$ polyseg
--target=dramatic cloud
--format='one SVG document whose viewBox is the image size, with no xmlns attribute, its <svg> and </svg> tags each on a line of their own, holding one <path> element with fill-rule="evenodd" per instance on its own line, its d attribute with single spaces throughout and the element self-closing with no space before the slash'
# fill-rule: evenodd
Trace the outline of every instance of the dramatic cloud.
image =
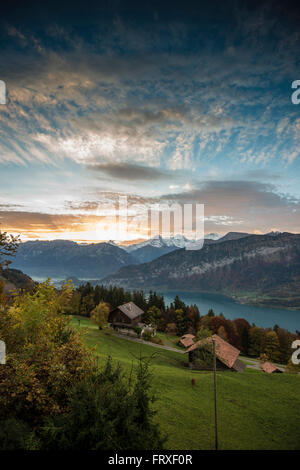
<svg viewBox="0 0 300 470">
<path fill-rule="evenodd" d="M 132 180 L 156 180 L 165 179 L 170 176 L 166 172 L 153 168 L 135 164 L 127 163 L 123 163 L 99 164 L 88 167 L 93 171 L 100 172 L 119 179 Z"/>
<path fill-rule="evenodd" d="M 0 18 L 1 57 L 0 78 L 7 84 L 7 105 L 0 108 L 0 176 L 2 209 L 2 226 L 18 231 L 29 230 L 32 236 L 46 230 L 54 234 L 86 230 L 88 239 L 95 235 L 92 217 L 102 217 L 104 209 L 119 193 L 144 202 L 174 200 L 206 203 L 207 231 L 215 231 L 237 226 L 245 231 L 264 230 L 274 226 L 293 231 L 299 231 L 300 108 L 291 103 L 291 81 L 298 79 L 300 42 L 297 7 L 288 2 L 284 7 L 275 1 L 220 4 L 217 11 L 214 4 L 181 7 L 176 1 L 156 8 L 124 7 L 121 12 L 113 4 L 106 6 L 98 2 L 86 9 L 73 5 L 71 9 L 54 1 L 46 11 L 41 2 L 33 11 L 22 6 L 16 11 L 6 6 Z M 25 214 L 32 210 L 32 218 Z"/>
<path fill-rule="evenodd" d="M 246 181 L 211 181 L 191 190 L 179 193 L 165 195 L 163 199 L 170 202 L 177 202 L 181 204 L 196 203 L 205 205 L 206 231 L 222 229 L 222 225 L 232 226 L 239 225 L 238 231 L 248 231 L 252 232 L 254 227 L 262 232 L 270 231 L 273 227 L 277 227 L 282 231 L 300 232 L 300 198 L 276 192 L 276 188 L 273 184 L 269 184 Z"/>
</svg>

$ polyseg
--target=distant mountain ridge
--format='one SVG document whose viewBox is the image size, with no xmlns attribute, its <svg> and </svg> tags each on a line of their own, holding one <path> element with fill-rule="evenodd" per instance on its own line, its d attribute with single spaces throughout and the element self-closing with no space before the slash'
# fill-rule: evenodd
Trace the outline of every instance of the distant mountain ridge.
<svg viewBox="0 0 300 470">
<path fill-rule="evenodd" d="M 184 248 L 191 240 L 182 235 L 179 234 L 174 237 L 165 237 L 165 238 L 160 235 L 154 237 L 139 243 L 130 245 L 125 247 L 126 251 L 131 252 L 135 251 L 146 246 L 150 246 L 158 248 L 164 248 L 166 247 L 178 249 L 179 248 Z"/>
<path fill-rule="evenodd" d="M 137 244 L 134 244 L 123 248 L 128 252 L 136 259 L 137 263 L 142 263 L 146 262 L 151 261 L 163 255 L 178 249 L 186 247 L 191 241 L 182 235 L 178 235 L 174 237 L 164 238 L 160 235 L 150 239 Z"/>
<path fill-rule="evenodd" d="M 245 234 L 241 237 L 229 236 L 212 243 L 205 244 L 201 250 L 197 251 L 177 250 L 163 256 L 151 262 L 139 265 L 124 267 L 115 274 L 108 277 L 103 281 L 107 284 L 115 284 L 130 288 L 152 288 L 164 290 L 196 291 L 221 293 L 240 298 L 245 297 L 261 297 L 280 298 L 286 304 L 288 299 L 291 306 L 300 306 L 300 235 L 283 233 L 272 235 L 253 235 Z"/>
<path fill-rule="evenodd" d="M 102 243 L 82 245 L 72 241 L 64 240 L 56 240 L 52 241 L 30 241 L 20 244 L 16 256 L 13 260 L 11 265 L 12 267 L 23 271 L 35 278 L 49 277 L 60 278 L 65 278 L 74 276 L 84 278 L 95 278 L 99 279 L 112 273 L 117 271 L 120 267 L 136 263 L 135 259 L 123 249 L 115 245 L 108 243 Z"/>
<path fill-rule="evenodd" d="M 234 240 L 236 240 L 250 236 L 252 235 L 248 233 L 238 232 L 228 232 L 227 234 L 213 241 L 216 243 L 221 243 L 225 241 Z"/>
<path fill-rule="evenodd" d="M 175 240 L 158 237 L 136 245 L 130 252 L 112 242 L 91 244 L 79 244 L 69 240 L 35 241 L 21 243 L 11 266 L 28 274 L 34 279 L 39 280 L 49 277 L 57 281 L 70 278 L 75 279 L 78 285 L 85 280 L 93 280 L 93 283 L 106 282 L 119 283 L 127 287 L 156 288 L 219 292 L 240 296 L 241 292 L 251 292 L 262 291 L 265 283 L 259 266 L 269 262 L 268 257 L 260 257 L 259 253 L 247 255 L 254 242 L 268 247 L 283 240 L 292 240 L 296 235 L 274 232 L 264 235 L 253 235 L 237 232 L 229 232 L 225 236 L 206 239 L 201 251 L 188 251 L 175 245 Z M 273 277 L 272 268 L 281 273 L 287 270 L 283 262 L 277 266 L 276 262 L 267 275 Z M 274 285 L 282 286 L 292 282 L 291 270 L 289 275 L 285 274 L 289 281 L 278 279 Z M 176 243 L 186 246 L 190 241 L 184 237 L 177 237 Z M 290 289 L 285 287 L 284 298 L 291 294 Z M 253 286 L 252 277 L 257 280 L 257 286 Z M 257 259 L 257 266 L 251 267 Z M 218 262 L 214 259 L 218 253 Z M 248 268 L 248 275 L 244 274 Z M 291 298 L 296 297 L 293 292 Z M 204 261 L 205 255 L 209 258 Z"/>
<path fill-rule="evenodd" d="M 181 248 L 186 248 L 195 242 L 182 235 L 178 234 L 173 237 L 165 238 L 159 235 L 150 239 L 137 244 L 122 247 L 134 256 L 138 264 L 141 263 L 149 262 L 166 254 Z M 213 233 L 206 235 L 203 243 L 208 244 L 217 243 L 233 239 L 241 238 L 250 235 L 246 233 L 234 232 L 229 232 L 224 236 L 222 237 L 217 234 Z"/>
</svg>

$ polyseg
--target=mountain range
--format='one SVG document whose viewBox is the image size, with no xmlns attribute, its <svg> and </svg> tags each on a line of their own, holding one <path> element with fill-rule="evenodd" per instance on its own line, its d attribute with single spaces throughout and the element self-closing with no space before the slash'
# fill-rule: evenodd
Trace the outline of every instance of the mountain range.
<svg viewBox="0 0 300 470">
<path fill-rule="evenodd" d="M 39 279 L 50 277 L 54 279 L 62 279 L 72 277 L 90 279 L 100 279 L 119 270 L 121 267 L 133 264 L 138 264 L 151 261 L 163 255 L 178 249 L 186 247 L 190 242 L 187 238 L 179 235 L 169 238 L 155 237 L 137 244 L 133 244 L 128 246 L 118 245 L 112 241 L 105 243 L 81 244 L 71 241 L 65 240 L 43 241 L 38 240 L 25 242 L 20 244 L 16 256 L 12 261 L 11 267 L 25 272 L 34 278 Z M 207 240 L 207 243 L 213 242 L 217 240 L 218 236 L 214 234 L 214 239 Z"/>
<path fill-rule="evenodd" d="M 84 280 L 94 280 L 93 283 L 115 284 L 130 288 L 189 291 L 220 293 L 236 298 L 242 302 L 294 307 L 300 307 L 300 235 L 286 233 L 272 232 L 265 235 L 253 235 L 237 232 L 230 232 L 222 237 L 214 236 L 205 240 L 202 250 L 185 250 L 190 241 L 186 237 L 178 237 L 167 239 L 158 237 L 127 247 L 118 246 L 113 242 L 81 245 L 71 241 L 61 240 L 49 241 L 31 241 L 20 244 L 17 254 L 10 267 L 22 271 L 37 280 L 49 277 L 57 281 L 70 278 L 78 285 Z"/>
<path fill-rule="evenodd" d="M 205 243 L 202 249 L 193 251 L 178 249 L 147 263 L 124 267 L 104 280 L 105 284 L 114 284 L 129 288 L 141 288 L 167 290 L 208 292 L 221 293 L 248 303 L 263 303 L 296 307 L 300 307 L 300 235 L 285 233 L 274 233 L 263 235 L 236 234 L 232 232 L 218 240 Z"/>
<path fill-rule="evenodd" d="M 132 255 L 123 249 L 110 243 L 101 243 L 82 245 L 75 242 L 66 240 L 40 241 L 30 241 L 20 244 L 16 256 L 12 261 L 11 267 L 22 270 L 32 277 L 36 279 L 51 277 L 55 279 L 62 278 L 75 277 L 89 279 L 93 278 L 100 279 L 116 271 L 123 266 L 131 264 L 136 262 Z"/>
<path fill-rule="evenodd" d="M 184 248 L 189 245 L 192 241 L 181 235 L 177 235 L 174 237 L 164 238 L 159 235 L 148 240 L 141 242 L 137 244 L 133 244 L 128 246 L 122 246 L 126 251 L 132 254 L 135 259 L 137 263 L 142 263 L 151 261 L 163 255 L 178 249 L 180 248 Z"/>
</svg>

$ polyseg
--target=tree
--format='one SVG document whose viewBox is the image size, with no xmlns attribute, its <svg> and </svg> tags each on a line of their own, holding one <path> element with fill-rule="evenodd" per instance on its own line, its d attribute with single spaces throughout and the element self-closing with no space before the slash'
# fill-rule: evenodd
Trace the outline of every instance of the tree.
<svg viewBox="0 0 300 470">
<path fill-rule="evenodd" d="M 176 323 L 172 322 L 166 324 L 166 328 L 165 330 L 167 334 L 176 334 L 177 330 L 176 325 Z"/>
<path fill-rule="evenodd" d="M 175 311 L 176 310 L 180 310 L 185 311 L 186 307 L 185 303 L 182 301 L 180 299 L 178 295 L 176 295 L 173 302 L 174 306 Z"/>
<path fill-rule="evenodd" d="M 187 326 L 186 325 L 186 317 L 182 309 L 178 309 L 175 311 L 176 317 L 176 325 L 177 335 L 182 336 L 186 331 Z"/>
<path fill-rule="evenodd" d="M 208 311 L 207 316 L 210 317 L 214 317 L 215 315 L 215 313 L 213 309 L 211 307 Z"/>
<path fill-rule="evenodd" d="M 108 358 L 105 368 L 91 377 L 88 381 L 80 383 L 69 392 L 68 409 L 64 414 L 49 417 L 43 429 L 43 450 L 129 450 L 162 449 L 164 440 L 158 426 L 153 419 L 155 413 L 151 407 L 155 399 L 150 390 L 150 378 L 147 364 L 140 359 L 134 382 L 126 380 L 120 366 L 113 366 L 110 358 Z"/>
<path fill-rule="evenodd" d="M 86 316 L 90 316 L 91 312 L 95 307 L 95 303 L 94 301 L 93 294 L 92 292 L 87 294 L 86 295 L 81 297 L 80 310 L 80 315 Z"/>
<path fill-rule="evenodd" d="M 220 326 L 218 329 L 217 333 L 218 335 L 219 336 L 226 341 L 228 341 L 228 337 L 225 329 L 224 326 Z"/>
<path fill-rule="evenodd" d="M 213 334 L 211 330 L 202 326 L 197 332 L 196 337 L 196 341 L 198 341 L 206 338 L 212 336 L 212 334 Z"/>
<path fill-rule="evenodd" d="M 108 317 L 110 310 L 108 304 L 104 302 L 100 302 L 92 311 L 91 314 L 91 318 L 92 322 L 98 325 L 99 329 L 102 329 L 105 324 L 107 323 Z"/>
<path fill-rule="evenodd" d="M 149 324 L 157 326 L 157 325 L 162 314 L 160 309 L 153 305 L 153 306 L 149 308 L 145 314 L 144 313 L 143 320 L 144 322 L 149 325 Z"/>
<path fill-rule="evenodd" d="M 277 361 L 280 360 L 280 345 L 278 337 L 276 332 L 274 331 L 269 331 L 266 333 L 265 346 L 265 352 L 269 359 L 273 361 Z"/>
<path fill-rule="evenodd" d="M 247 320 L 240 318 L 233 320 L 233 324 L 236 331 L 237 340 L 235 346 L 239 349 L 246 354 L 248 354 L 249 340 L 249 335 L 250 325 Z"/>
<path fill-rule="evenodd" d="M 32 432 L 37 433 L 46 416 L 63 412 L 67 405 L 67 392 L 69 388 L 88 377 L 92 370 L 93 364 L 92 355 L 82 343 L 77 332 L 69 327 L 70 318 L 64 313 L 71 294 L 71 285 L 66 285 L 60 293 L 48 281 L 39 285 L 33 293 L 23 293 L 15 298 L 13 304 L 1 312 L 0 319 L 0 337 L 5 341 L 8 354 L 5 367 L 0 367 L 0 429 L 4 425 L 10 427 L 8 419 L 12 418 L 18 421 L 20 429 L 29 426 Z M 0 440 L 0 448 L 7 444 Z M 12 440 L 18 438 L 12 436 Z"/>
<path fill-rule="evenodd" d="M 158 426 L 153 419 L 154 413 L 152 408 L 153 396 L 150 389 L 150 380 L 147 366 L 140 366 L 136 373 L 126 377 L 119 366 L 113 366 L 110 359 L 100 371 L 91 352 L 84 344 L 78 332 L 71 327 L 70 320 L 66 313 L 72 294 L 72 285 L 66 284 L 60 292 L 48 281 L 37 286 L 36 291 L 16 296 L 9 308 L 1 309 L 0 322 L 0 337 L 5 341 L 8 353 L 5 367 L 0 367 L 0 450 L 32 450 L 36 449 L 89 450 L 157 449 L 162 448 L 163 440 Z"/>
<path fill-rule="evenodd" d="M 258 357 L 261 353 L 265 352 L 265 347 L 266 335 L 265 330 L 256 326 L 254 326 L 250 328 L 249 335 L 249 355 L 252 356 Z"/>
<path fill-rule="evenodd" d="M 20 242 L 19 237 L 20 236 L 14 236 L 5 232 L 1 232 L 0 230 L 0 268 L 9 263 L 10 262 L 4 258 L 9 257 L 10 257 L 14 256 L 18 248 L 19 242 Z"/>
<path fill-rule="evenodd" d="M 280 348 L 280 361 L 286 364 L 289 360 L 292 352 L 291 345 L 294 339 L 297 337 L 286 330 L 279 327 L 276 331 L 278 337 Z"/>
<path fill-rule="evenodd" d="M 198 307 L 196 305 L 192 305 L 187 308 L 186 320 L 187 326 L 187 331 L 194 334 L 196 332 L 200 325 L 200 315 Z"/>
<path fill-rule="evenodd" d="M 222 325 L 225 330 L 226 321 L 224 317 L 216 316 L 212 316 L 214 317 L 210 317 L 210 329 L 215 333 L 217 333 L 220 327 L 221 327 Z"/>
</svg>

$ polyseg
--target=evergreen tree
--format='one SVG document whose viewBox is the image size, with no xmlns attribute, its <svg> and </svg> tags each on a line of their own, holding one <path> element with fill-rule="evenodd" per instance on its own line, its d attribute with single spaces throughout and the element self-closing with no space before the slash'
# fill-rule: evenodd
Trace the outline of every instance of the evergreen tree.
<svg viewBox="0 0 300 470">
<path fill-rule="evenodd" d="M 210 317 L 214 317 L 215 315 L 215 313 L 213 309 L 211 307 L 208 311 L 207 316 Z"/>
</svg>

